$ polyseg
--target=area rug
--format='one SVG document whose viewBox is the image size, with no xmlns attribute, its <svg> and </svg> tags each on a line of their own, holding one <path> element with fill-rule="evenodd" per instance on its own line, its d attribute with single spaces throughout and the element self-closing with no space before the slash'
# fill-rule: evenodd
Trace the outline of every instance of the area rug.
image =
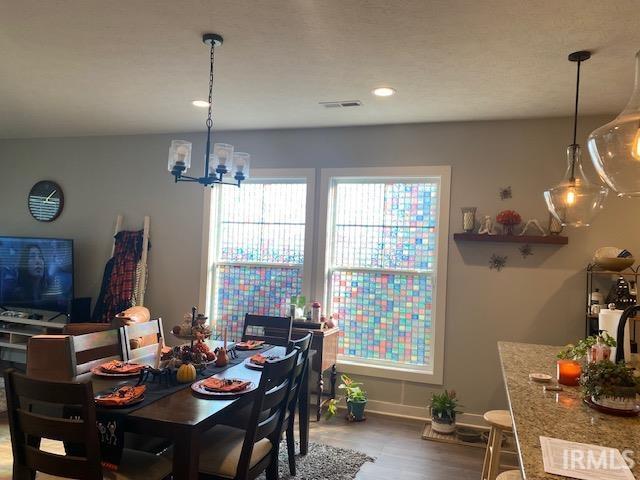
<svg viewBox="0 0 640 480">
<path fill-rule="evenodd" d="M 304 456 L 296 455 L 296 462 L 297 471 L 295 478 L 289 474 L 288 461 L 285 442 L 280 446 L 279 463 L 279 474 L 281 480 L 353 480 L 363 465 L 367 462 L 374 462 L 373 458 L 361 452 L 329 446 L 322 444 L 310 443 L 308 454 Z M 263 473 L 257 480 L 262 480 L 266 478 Z"/>
</svg>

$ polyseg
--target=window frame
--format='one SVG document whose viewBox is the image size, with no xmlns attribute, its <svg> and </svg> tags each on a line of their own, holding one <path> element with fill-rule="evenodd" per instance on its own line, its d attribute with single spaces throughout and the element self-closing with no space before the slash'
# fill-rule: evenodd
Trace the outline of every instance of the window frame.
<svg viewBox="0 0 640 480">
<path fill-rule="evenodd" d="M 433 341 L 433 367 L 431 371 L 419 367 L 413 368 L 409 365 L 381 365 L 359 360 L 348 359 L 338 356 L 338 367 L 342 372 L 354 374 L 441 385 L 443 384 L 444 364 L 444 340 L 445 334 L 446 300 L 451 173 L 451 166 L 419 166 L 415 167 L 395 167 L 329 168 L 320 170 L 320 196 L 318 204 L 318 233 L 317 264 L 315 284 L 316 298 L 323 298 L 323 305 L 328 305 L 331 288 L 331 254 L 333 234 L 332 229 L 335 222 L 334 193 L 334 180 L 364 181 L 369 180 L 416 180 L 437 177 L 440 184 L 438 208 L 438 223 L 435 272 L 431 274 L 435 291 L 432 301 Z M 373 269 L 378 272 L 385 269 Z"/>
<path fill-rule="evenodd" d="M 290 265 L 264 262 L 219 262 L 217 257 L 220 244 L 219 218 L 223 188 L 235 188 L 231 186 L 219 185 L 205 189 L 203 215 L 203 233 L 201 263 L 201 277 L 199 297 L 199 304 L 205 306 L 204 310 L 210 321 L 214 321 L 216 309 L 216 277 L 215 272 L 218 265 L 240 265 L 274 267 L 286 267 Z M 304 180 L 306 184 L 305 227 L 304 261 L 302 265 L 303 279 L 302 294 L 309 298 L 314 290 L 313 280 L 314 250 L 315 210 L 316 200 L 315 196 L 316 170 L 307 168 L 265 169 L 260 168 L 251 170 L 251 177 L 242 183 L 276 183 L 280 181 Z"/>
</svg>

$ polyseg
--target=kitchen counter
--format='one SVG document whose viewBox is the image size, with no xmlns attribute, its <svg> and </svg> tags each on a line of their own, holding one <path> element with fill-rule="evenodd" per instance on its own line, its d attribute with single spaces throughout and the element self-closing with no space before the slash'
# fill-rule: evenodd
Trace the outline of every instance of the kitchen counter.
<svg viewBox="0 0 640 480">
<path fill-rule="evenodd" d="M 597 412 L 583 403 L 579 387 L 563 387 L 563 392 L 544 392 L 542 383 L 534 383 L 529 380 L 529 373 L 546 373 L 555 377 L 555 357 L 562 347 L 505 342 L 498 342 L 498 347 L 503 375 L 514 425 L 514 431 L 521 465 L 526 480 L 558 479 L 562 477 L 545 473 L 543 463 L 539 437 L 544 436 L 570 441 L 599 445 L 636 452 L 632 457 L 636 462 L 636 466 L 631 470 L 636 478 L 640 478 L 640 417 L 626 418 L 607 415 Z"/>
</svg>

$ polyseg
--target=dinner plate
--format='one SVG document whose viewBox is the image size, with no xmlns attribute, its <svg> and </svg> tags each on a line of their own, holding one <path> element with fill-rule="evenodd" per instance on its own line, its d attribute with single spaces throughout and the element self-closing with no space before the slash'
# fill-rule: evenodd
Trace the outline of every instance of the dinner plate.
<svg viewBox="0 0 640 480">
<path fill-rule="evenodd" d="M 602 413 L 603 413 L 615 416 L 626 417 L 635 417 L 640 415 L 640 406 L 636 406 L 635 410 L 624 410 L 602 406 L 595 403 L 588 397 L 584 397 L 583 400 L 589 407 Z"/>
<path fill-rule="evenodd" d="M 111 405 L 100 404 L 96 402 L 96 406 L 102 408 L 116 409 L 125 408 L 136 405 L 144 401 L 145 398 L 143 394 L 142 396 L 130 402 L 125 404 Z M 97 396 L 94 398 L 98 398 L 101 396 Z"/>
<path fill-rule="evenodd" d="M 254 345 L 256 346 L 251 347 L 243 346 L 237 343 L 235 349 L 243 351 L 258 350 L 262 349 L 264 346 L 264 344 Z"/>
<path fill-rule="evenodd" d="M 119 378 L 136 377 L 140 375 L 140 371 L 133 373 L 111 373 L 103 371 L 99 366 L 90 369 L 91 373 L 98 376 L 115 378 Z"/>
<path fill-rule="evenodd" d="M 190 388 L 195 392 L 202 395 L 212 397 L 226 398 L 233 397 L 245 394 L 250 392 L 256 389 L 259 386 L 253 382 L 250 382 L 247 388 L 241 391 L 237 392 L 215 392 L 207 389 L 201 384 L 207 379 L 203 379 L 193 383 Z"/>
</svg>

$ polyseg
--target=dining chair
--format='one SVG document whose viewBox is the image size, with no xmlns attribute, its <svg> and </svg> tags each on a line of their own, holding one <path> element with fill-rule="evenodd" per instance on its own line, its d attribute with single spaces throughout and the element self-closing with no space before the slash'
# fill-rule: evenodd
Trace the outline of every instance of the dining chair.
<svg viewBox="0 0 640 480">
<path fill-rule="evenodd" d="M 124 357 L 124 350 L 118 329 L 111 329 L 102 331 L 72 336 L 71 341 L 73 346 L 75 367 L 76 375 L 81 375 L 89 372 L 91 369 L 111 360 L 122 360 Z"/>
<path fill-rule="evenodd" d="M 242 341 L 255 340 L 261 340 L 270 345 L 287 347 L 291 338 L 292 320 L 290 317 L 267 316 L 262 315 L 246 314 L 243 328 Z"/>
<path fill-rule="evenodd" d="M 9 368 L 4 374 L 10 431 L 14 461 L 12 478 L 19 480 L 70 478 L 80 478 L 90 480 L 99 480 L 106 478 L 155 480 L 165 478 L 171 474 L 172 464 L 165 458 L 142 452 L 124 449 L 117 473 L 107 471 L 103 476 L 93 391 L 91 382 L 57 382 L 31 378 Z M 62 411 L 66 405 L 75 407 L 80 417 L 66 418 L 62 415 L 53 416 L 37 407 L 44 404 L 56 405 Z M 76 446 L 73 455 L 65 455 L 61 444 L 59 452 L 41 449 L 42 439 L 51 439 Z"/>
<path fill-rule="evenodd" d="M 285 429 L 289 469 L 292 476 L 296 476 L 295 449 L 295 414 L 299 401 L 308 401 L 305 399 L 301 399 L 300 394 L 305 377 L 308 373 L 308 363 L 310 347 L 313 335 L 310 333 L 299 339 L 291 341 L 288 347 L 288 351 L 292 351 L 297 350 L 299 354 L 294 372 L 292 387 L 289 396 L 288 404 L 283 425 L 283 429 Z"/>
<path fill-rule="evenodd" d="M 161 318 L 156 318 L 143 323 L 131 323 L 120 328 L 123 333 L 122 342 L 124 346 L 125 356 L 125 360 L 133 362 L 145 363 L 143 362 L 152 363 L 156 361 L 160 344 L 164 347 L 164 338 L 162 322 Z M 138 348 L 132 348 L 138 338 L 153 339 L 153 341 L 145 341 L 144 345 Z"/>
<path fill-rule="evenodd" d="M 258 388 L 253 392 L 254 400 L 246 430 L 220 425 L 206 432 L 200 439 L 201 444 L 199 469 L 201 478 L 207 478 L 213 480 L 253 480 L 266 471 L 266 480 L 278 480 L 278 460 L 281 432 L 299 354 L 298 350 L 293 350 L 280 359 L 265 363 Z"/>
</svg>

